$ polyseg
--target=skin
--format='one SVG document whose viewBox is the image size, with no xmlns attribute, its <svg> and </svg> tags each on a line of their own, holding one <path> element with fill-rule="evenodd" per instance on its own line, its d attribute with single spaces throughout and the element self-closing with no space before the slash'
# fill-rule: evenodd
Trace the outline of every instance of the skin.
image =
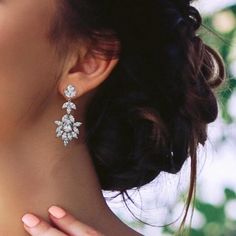
<svg viewBox="0 0 236 236">
<path fill-rule="evenodd" d="M 52 205 L 58 205 L 64 208 L 80 221 L 106 235 L 140 235 L 122 222 L 110 209 L 105 202 L 91 158 L 83 139 L 85 132 L 83 125 L 79 127 L 80 132 L 78 140 L 74 138 L 65 149 L 61 139 L 56 138 L 54 120 L 60 120 L 65 113 L 61 108 L 62 104 L 66 101 L 63 92 L 68 84 L 73 84 L 79 92 L 73 100 L 78 109 L 74 116 L 77 121 L 84 122 L 84 114 L 87 104 L 98 87 L 108 76 L 117 63 L 118 59 L 107 61 L 92 57 L 84 46 L 79 44 L 66 56 L 63 62 L 47 39 L 48 26 L 56 11 L 56 0 L 42 0 L 38 1 L 26 0 L 2 0 L 0 5 L 0 115 L 1 128 L 0 133 L 0 217 L 0 235 L 25 236 L 29 234 L 23 226 L 21 219 L 25 213 L 30 212 L 38 216 L 45 222 L 52 224 L 47 209 Z M 49 236 L 55 234 L 44 234 Z"/>
<path fill-rule="evenodd" d="M 39 217 L 33 215 L 33 222 L 32 220 L 29 226 L 26 221 L 24 225 L 24 226 L 26 230 L 30 235 L 35 236 L 69 236 L 67 235 L 76 236 L 104 236 L 104 234 L 102 234 L 93 228 L 79 221 L 72 215 L 65 211 L 66 210 L 60 207 L 60 212 L 64 211 L 62 216 L 62 214 L 58 215 L 58 214 L 54 215 L 52 211 L 49 209 L 50 214 L 49 215 L 51 220 L 56 227 L 54 227 L 49 224 Z M 52 206 L 53 209 L 56 206 Z M 25 214 L 28 215 L 30 214 Z"/>
</svg>

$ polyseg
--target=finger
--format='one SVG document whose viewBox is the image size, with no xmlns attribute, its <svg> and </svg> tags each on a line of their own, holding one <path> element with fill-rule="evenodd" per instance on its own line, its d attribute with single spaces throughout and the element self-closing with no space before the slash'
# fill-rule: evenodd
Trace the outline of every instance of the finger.
<svg viewBox="0 0 236 236">
<path fill-rule="evenodd" d="M 79 221 L 72 215 L 64 209 L 60 208 L 62 207 L 55 206 L 51 206 L 48 210 L 50 214 L 49 215 L 52 220 L 58 227 L 71 236 L 104 236 L 104 235 L 100 233 L 93 228 Z"/>
<path fill-rule="evenodd" d="M 31 235 L 34 236 L 69 236 L 64 233 L 53 227 L 45 221 L 42 219 L 32 214 L 28 213 L 22 217 L 22 222 L 23 220 L 25 230 Z"/>
</svg>

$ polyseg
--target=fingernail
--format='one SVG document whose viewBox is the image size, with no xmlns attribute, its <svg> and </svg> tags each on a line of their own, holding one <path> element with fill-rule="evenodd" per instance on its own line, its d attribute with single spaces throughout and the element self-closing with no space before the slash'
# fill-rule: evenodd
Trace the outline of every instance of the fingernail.
<svg viewBox="0 0 236 236">
<path fill-rule="evenodd" d="M 51 214 L 55 217 L 59 219 L 65 216 L 66 214 L 66 212 L 61 208 L 57 206 L 51 206 L 48 210 L 50 213 Z"/>
<path fill-rule="evenodd" d="M 23 223 L 29 227 L 35 227 L 40 221 L 37 217 L 31 214 L 27 213 L 28 214 L 25 214 L 22 218 Z"/>
</svg>

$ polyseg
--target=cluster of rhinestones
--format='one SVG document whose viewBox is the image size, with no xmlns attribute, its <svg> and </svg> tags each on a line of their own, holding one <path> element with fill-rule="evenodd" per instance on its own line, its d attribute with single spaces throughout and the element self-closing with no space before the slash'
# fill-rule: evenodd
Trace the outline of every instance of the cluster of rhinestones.
<svg viewBox="0 0 236 236">
<path fill-rule="evenodd" d="M 72 85 L 68 85 L 66 89 L 64 91 L 65 96 L 68 98 L 68 101 L 63 104 L 62 109 L 65 109 L 66 107 L 67 114 L 66 114 L 63 116 L 61 121 L 55 121 L 55 125 L 56 123 L 58 126 L 56 130 L 56 137 L 61 137 L 61 138 L 63 141 L 65 146 L 74 138 L 78 139 L 79 131 L 78 127 L 83 123 L 79 122 L 75 122 L 75 118 L 70 114 L 73 109 L 76 110 L 76 106 L 72 101 L 71 103 L 71 98 L 73 98 L 76 94 L 76 90 L 74 86 Z"/>
</svg>

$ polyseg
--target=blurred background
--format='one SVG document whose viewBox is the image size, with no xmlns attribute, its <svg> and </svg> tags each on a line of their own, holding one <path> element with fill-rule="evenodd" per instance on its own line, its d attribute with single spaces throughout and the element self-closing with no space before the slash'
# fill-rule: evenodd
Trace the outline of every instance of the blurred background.
<svg viewBox="0 0 236 236">
<path fill-rule="evenodd" d="M 236 121 L 236 26 L 236 0 L 197 0 L 193 5 L 199 10 L 203 17 L 203 23 L 210 31 L 203 26 L 199 32 L 205 42 L 219 52 L 224 59 L 227 69 L 227 83 L 217 92 L 218 100 L 219 114 L 217 120 L 209 125 L 208 130 L 209 139 L 205 147 L 198 150 L 198 170 L 196 199 L 190 235 L 195 236 L 236 236 Z M 153 227 L 144 224 L 135 219 L 135 216 L 148 223 L 158 226 L 162 226 L 178 219 L 182 213 L 187 194 L 189 179 L 189 162 L 186 162 L 180 173 L 174 175 L 163 173 L 156 179 L 139 190 L 130 190 L 129 193 L 135 201 L 135 204 L 127 200 L 127 204 L 133 214 L 131 214 L 120 197 L 107 201 L 112 210 L 128 225 L 146 236 L 161 236 L 173 235 L 180 223 L 181 218 L 175 223 L 169 226 L 161 227 Z M 108 199 L 117 193 L 104 191 L 104 197 Z M 186 220 L 188 224 L 191 213 Z"/>
</svg>

